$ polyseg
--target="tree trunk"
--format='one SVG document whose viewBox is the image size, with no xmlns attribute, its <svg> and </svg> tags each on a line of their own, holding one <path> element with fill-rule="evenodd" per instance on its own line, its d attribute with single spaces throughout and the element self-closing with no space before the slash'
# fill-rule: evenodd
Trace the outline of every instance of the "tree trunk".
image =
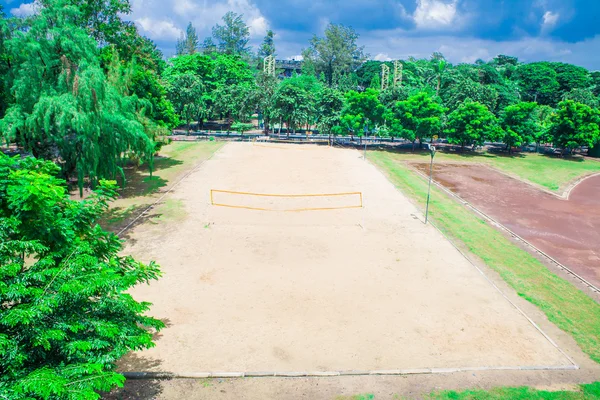
<svg viewBox="0 0 600 400">
<path fill-rule="evenodd" d="M 282 134 L 281 133 L 282 121 L 282 117 L 280 117 L 280 121 L 278 135 Z"/>
</svg>

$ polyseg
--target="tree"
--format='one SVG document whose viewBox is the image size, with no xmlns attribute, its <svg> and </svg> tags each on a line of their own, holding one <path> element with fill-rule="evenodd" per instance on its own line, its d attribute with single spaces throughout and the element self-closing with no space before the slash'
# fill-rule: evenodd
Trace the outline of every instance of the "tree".
<svg viewBox="0 0 600 400">
<path fill-rule="evenodd" d="M 351 91 L 346 94 L 346 106 L 341 116 L 342 124 L 359 136 L 363 136 L 363 129 L 371 130 L 383 122 L 385 108 L 381 103 L 378 97 L 379 91 L 372 89 L 368 89 L 364 92 L 360 92 Z"/>
<path fill-rule="evenodd" d="M 585 104 L 593 108 L 598 108 L 600 102 L 599 100 L 590 89 L 586 89 L 576 88 L 568 92 L 563 95 L 563 100 L 572 100 L 579 103 Z"/>
<path fill-rule="evenodd" d="M 224 24 L 222 25 L 217 24 L 212 29 L 212 33 L 217 42 L 219 50 L 227 54 L 233 54 L 242 55 L 248 53 L 249 50 L 248 45 L 250 34 L 249 29 L 243 20 L 242 16 L 230 11 L 225 14 L 222 18 Z"/>
<path fill-rule="evenodd" d="M 200 128 L 206 110 L 205 101 L 203 97 L 204 93 L 204 86 L 201 79 L 197 76 L 190 73 L 176 75 L 167 83 L 167 93 L 170 100 L 173 104 L 177 113 L 183 118 L 186 123 L 188 133 L 191 128 L 191 121 L 198 120 L 198 128 Z"/>
<path fill-rule="evenodd" d="M 318 98 L 316 106 L 317 112 L 317 126 L 319 130 L 319 133 L 328 135 L 340 133 L 341 113 L 344 107 L 344 96 L 338 91 L 332 88 L 324 87 Z"/>
<path fill-rule="evenodd" d="M 570 100 L 566 100 L 559 103 L 558 108 L 551 117 L 552 124 L 550 131 L 555 145 L 565 150 L 570 151 L 574 148 L 581 146 L 586 146 L 591 147 L 600 140 L 600 111 L 583 104 Z"/>
<path fill-rule="evenodd" d="M 386 114 L 386 118 L 390 125 L 390 131 L 393 136 L 399 136 L 413 142 L 413 151 L 415 141 L 432 136 L 439 133 L 442 127 L 442 120 L 444 115 L 445 109 L 426 92 L 421 92 L 411 96 L 407 100 L 397 102 Z"/>
<path fill-rule="evenodd" d="M 516 76 L 523 95 L 524 100 L 536 102 L 542 105 L 547 105 L 554 106 L 560 97 L 559 89 L 560 85 L 557 79 L 557 72 L 546 63 L 532 63 L 519 66 L 516 72 Z"/>
<path fill-rule="evenodd" d="M 193 54 L 199 51 L 200 46 L 198 37 L 196 31 L 191 22 L 187 26 L 185 35 L 182 33 L 176 44 L 176 55 Z"/>
<path fill-rule="evenodd" d="M 306 121 L 305 109 L 301 105 L 308 101 L 309 97 L 306 90 L 297 85 L 291 84 L 282 84 L 275 93 L 274 98 L 274 109 L 276 117 L 280 117 L 280 132 L 281 130 L 281 122 L 284 121 L 287 123 L 287 128 L 288 137 L 290 128 L 293 128 L 295 134 L 296 127 Z"/>
<path fill-rule="evenodd" d="M 278 86 L 278 78 L 270 74 L 266 74 L 261 71 L 259 71 L 256 78 L 257 83 L 256 92 L 254 96 L 255 97 L 259 112 L 262 113 L 264 124 L 264 133 L 268 134 L 271 121 L 275 118 L 274 101 L 274 96 Z"/>
<path fill-rule="evenodd" d="M 208 37 L 206 38 L 205 38 L 201 46 L 201 47 L 203 54 L 210 54 L 217 51 L 217 47 L 215 43 L 213 42 L 212 37 Z"/>
<path fill-rule="evenodd" d="M 7 43 L 12 65 L 9 84 L 14 99 L 0 123 L 0 127 L 6 140 L 17 144 L 35 156 L 50 159 L 59 159 L 64 176 L 76 175 L 81 192 L 86 178 L 94 186 L 99 179 L 108 178 L 113 179 L 122 174 L 121 160 L 124 153 L 129 152 L 151 164 L 156 145 L 153 139 L 154 125 L 146 116 L 147 109 L 136 96 L 128 95 L 130 76 L 129 71 L 122 69 L 117 57 L 113 58 L 107 77 L 98 62 L 98 46 L 84 28 L 73 24 L 79 17 L 79 11 L 66 0 L 47 0 L 37 15 L 24 21 L 23 31 L 18 35 L 14 35 Z"/>
<path fill-rule="evenodd" d="M 500 123 L 502 128 L 505 132 L 504 136 L 504 140 L 510 155 L 512 147 L 528 144 L 535 140 L 539 126 L 536 122 L 534 113 L 537 107 L 537 103 L 527 102 L 522 102 L 506 107 L 502 115 Z"/>
<path fill-rule="evenodd" d="M 325 30 L 325 36 L 321 38 L 315 35 L 309 42 L 310 47 L 302 52 L 305 59 L 313 63 L 317 74 L 323 72 L 325 76 L 327 84 L 332 87 L 334 81 L 335 74 L 341 75 L 349 73 L 357 68 L 367 57 L 363 51 L 364 47 L 358 46 L 356 42 L 359 36 L 352 28 L 339 24 L 329 24 Z"/>
<path fill-rule="evenodd" d="M 276 52 L 274 43 L 274 39 L 275 33 L 271 30 L 267 30 L 266 34 L 260 47 L 258 51 L 258 57 L 263 58 L 270 56 L 275 56 Z"/>
<path fill-rule="evenodd" d="M 448 116 L 446 131 L 449 143 L 460 144 L 463 151 L 465 146 L 474 144 L 481 145 L 487 140 L 497 140 L 501 135 L 501 131 L 498 129 L 496 117 L 483 105 L 479 103 L 467 100 Z"/>
<path fill-rule="evenodd" d="M 0 153 L 0 253 L 0 397 L 15 399 L 98 399 L 97 390 L 107 391 L 123 384 L 125 378 L 116 372 L 116 362 L 128 352 L 152 347 L 152 332 L 163 328 L 163 322 L 144 315 L 151 304 L 136 302 L 128 292 L 133 286 L 157 279 L 161 275 L 158 266 L 152 262 L 145 265 L 128 256 L 121 256 L 122 244 L 117 236 L 102 229 L 97 222 L 116 195 L 114 183 L 102 181 L 94 194 L 82 201 L 70 200 L 65 181 L 55 178 L 60 169 L 53 163 L 29 158 L 10 158 Z"/>
</svg>

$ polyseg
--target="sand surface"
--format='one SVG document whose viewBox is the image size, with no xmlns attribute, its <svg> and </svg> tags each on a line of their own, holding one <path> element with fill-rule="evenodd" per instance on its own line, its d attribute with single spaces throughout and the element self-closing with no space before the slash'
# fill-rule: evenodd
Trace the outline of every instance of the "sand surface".
<svg viewBox="0 0 600 400">
<path fill-rule="evenodd" d="M 183 219 L 142 224 L 129 233 L 126 251 L 143 260 L 156 260 L 165 272 L 161 280 L 134 288 L 134 298 L 154 303 L 152 314 L 169 324 L 158 336 L 155 348 L 130 355 L 121 364 L 122 371 L 165 371 L 179 373 L 209 371 L 334 371 L 469 367 L 565 366 L 571 363 L 512 305 L 433 227 L 422 223 L 414 206 L 371 164 L 363 161 L 358 151 L 323 147 L 295 146 L 271 148 L 243 143 L 229 143 L 168 195 L 186 211 Z M 263 193 L 290 194 L 361 192 L 364 208 L 297 212 L 263 211 L 210 206 L 210 189 Z M 253 205 L 268 208 L 346 206 L 354 201 L 347 198 L 254 199 L 236 196 L 235 206 Z M 222 203 L 234 201 L 224 196 Z"/>
</svg>

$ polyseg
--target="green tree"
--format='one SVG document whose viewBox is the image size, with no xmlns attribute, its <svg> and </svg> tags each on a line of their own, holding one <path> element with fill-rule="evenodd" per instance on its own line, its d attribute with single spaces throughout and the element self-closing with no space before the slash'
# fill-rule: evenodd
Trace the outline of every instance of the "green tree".
<svg viewBox="0 0 600 400">
<path fill-rule="evenodd" d="M 228 12 L 222 17 L 223 25 L 216 24 L 212 29 L 212 33 L 217 42 L 219 50 L 227 54 L 245 55 L 250 51 L 248 45 L 250 34 L 249 29 L 243 20 L 241 15 L 231 12 Z"/>
<path fill-rule="evenodd" d="M 174 106 L 177 113 L 186 123 L 188 133 L 191 128 L 191 122 L 195 120 L 198 121 L 198 128 L 200 129 L 202 124 L 202 120 L 206 113 L 206 106 L 204 96 L 204 86 L 201 79 L 196 75 L 189 73 L 176 75 L 167 83 L 167 93 L 170 100 Z"/>
<path fill-rule="evenodd" d="M 95 194 L 82 201 L 70 200 L 65 181 L 55 178 L 59 169 L 55 164 L 30 158 L 10 158 L 0 153 L 0 242 L 0 336 L 0 397 L 14 399 L 97 399 L 99 390 L 108 391 L 114 387 L 123 385 L 124 377 L 116 372 L 116 362 L 128 352 L 152 347 L 152 332 L 164 327 L 162 322 L 144 315 L 151 304 L 134 300 L 128 292 L 133 286 L 157 279 L 161 273 L 155 263 L 145 265 L 121 253 L 122 243 L 117 236 L 102 229 L 97 222 L 116 194 L 114 183 L 102 181 Z"/>
<path fill-rule="evenodd" d="M 591 147 L 600 140 L 600 111 L 592 108 L 584 104 L 578 103 L 571 100 L 566 100 L 559 103 L 557 110 L 551 117 L 552 124 L 550 131 L 555 145 L 569 152 L 573 149 L 580 146 L 586 146 Z"/>
<path fill-rule="evenodd" d="M 210 54 L 217 51 L 217 47 L 215 43 L 213 42 L 212 37 L 208 37 L 206 38 L 205 38 L 201 46 L 201 47 L 203 54 Z"/>
<path fill-rule="evenodd" d="M 276 51 L 274 42 L 274 38 L 275 34 L 272 30 L 267 30 L 266 34 L 260 47 L 258 51 L 258 57 L 263 58 L 270 56 L 276 56 Z"/>
<path fill-rule="evenodd" d="M 510 154 L 513 146 L 520 146 L 528 144 L 535 140 L 539 126 L 536 121 L 534 113 L 538 107 L 536 103 L 528 102 L 520 102 L 506 107 L 502 114 L 500 124 L 505 133 L 504 136 L 504 141 Z"/>
<path fill-rule="evenodd" d="M 519 66 L 516 72 L 516 77 L 520 87 L 524 100 L 536 102 L 542 105 L 547 105 L 554 106 L 560 97 L 559 89 L 560 85 L 557 79 L 557 72 L 547 63 L 532 63 Z"/>
<path fill-rule="evenodd" d="M 342 125 L 346 127 L 357 135 L 362 137 L 364 127 L 368 130 L 375 128 L 380 124 L 383 123 L 383 119 L 385 108 L 381 103 L 378 97 L 379 91 L 372 89 L 368 89 L 364 92 L 359 92 L 351 91 L 346 94 L 346 106 L 341 116 Z"/>
<path fill-rule="evenodd" d="M 256 90 L 255 97 L 259 112 L 262 114 L 264 125 L 264 132 L 268 135 L 272 120 L 276 117 L 274 107 L 274 98 L 278 85 L 278 81 L 277 77 L 259 71 L 256 78 L 257 85 Z"/>
<path fill-rule="evenodd" d="M 397 102 L 386 114 L 386 118 L 390 126 L 390 132 L 392 136 L 399 136 L 412 142 L 414 151 L 414 145 L 417 138 L 420 142 L 424 138 L 430 138 L 441 131 L 445 109 L 426 92 L 421 92 L 410 96 L 407 100 Z"/>
<path fill-rule="evenodd" d="M 586 89 L 576 88 L 568 92 L 563 95 L 563 100 L 572 100 L 579 103 L 585 104 L 593 108 L 598 108 L 600 102 L 598 98 L 590 89 Z"/>
<path fill-rule="evenodd" d="M 352 28 L 339 24 L 329 24 L 325 30 L 325 36 L 321 38 L 315 35 L 309 42 L 309 47 L 303 53 L 304 59 L 313 63 L 317 74 L 323 72 L 329 86 L 333 86 L 335 74 L 342 75 L 349 73 L 357 68 L 367 57 L 363 51 L 364 47 L 358 46 L 356 42 L 359 36 Z"/>
<path fill-rule="evenodd" d="M 123 73 L 117 58 L 113 59 L 107 77 L 99 64 L 97 43 L 84 28 L 74 24 L 79 19 L 79 11 L 66 0 L 54 0 L 52 4 L 47 0 L 37 15 L 22 22 L 22 31 L 7 41 L 11 63 L 11 71 L 9 83 L 14 99 L 0 123 L 5 140 L 16 143 L 36 156 L 49 159 L 60 158 L 64 176 L 76 175 L 81 192 L 86 176 L 93 185 L 101 178 L 115 179 L 118 175 L 122 175 L 121 158 L 126 151 L 151 162 L 155 147 L 152 123 L 146 116 L 147 109 L 136 96 L 128 96 L 129 73 Z"/>
<path fill-rule="evenodd" d="M 479 103 L 467 100 L 448 116 L 448 120 L 445 132 L 450 143 L 460 144 L 463 151 L 466 145 L 481 145 L 487 140 L 497 140 L 502 136 L 498 126 L 496 117 L 489 111 L 487 107 Z"/>
<path fill-rule="evenodd" d="M 317 126 L 320 133 L 329 135 L 341 133 L 340 125 L 341 121 L 341 114 L 345 104 L 343 95 L 335 89 L 326 87 L 322 89 L 316 105 L 317 115 Z"/>
<path fill-rule="evenodd" d="M 306 121 L 306 117 L 305 110 L 302 106 L 302 104 L 309 101 L 309 96 L 306 90 L 298 85 L 290 84 L 282 84 L 275 93 L 274 98 L 274 111 L 276 118 L 280 118 L 280 132 L 281 130 L 281 123 L 286 121 L 288 137 L 291 129 L 293 129 L 294 134 L 297 127 Z"/>
<path fill-rule="evenodd" d="M 176 55 L 193 54 L 199 51 L 200 45 L 196 31 L 191 22 L 187 26 L 185 35 L 182 33 L 176 44 Z"/>
</svg>

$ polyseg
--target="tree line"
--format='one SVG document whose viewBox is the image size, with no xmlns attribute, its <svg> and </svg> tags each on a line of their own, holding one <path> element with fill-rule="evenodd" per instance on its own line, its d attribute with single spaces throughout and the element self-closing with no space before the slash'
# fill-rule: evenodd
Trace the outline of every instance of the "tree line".
<svg viewBox="0 0 600 400">
<path fill-rule="evenodd" d="M 228 118 L 237 122 L 233 127 L 245 127 L 254 111 L 258 111 L 264 122 L 264 132 L 273 131 L 273 124 L 288 132 L 311 127 L 325 134 L 371 134 L 405 139 L 414 142 L 437 135 L 462 146 L 480 145 L 486 141 L 502 141 L 508 149 L 533 143 L 550 143 L 567 151 L 580 146 L 593 146 L 600 138 L 599 128 L 600 72 L 591 72 L 579 66 L 557 62 L 522 63 L 515 57 L 500 55 L 487 62 L 480 60 L 472 64 L 450 64 L 441 53 L 435 53 L 428 59 L 399 60 L 397 71 L 393 62 L 372 61 L 357 43 L 359 37 L 352 28 L 332 23 L 326 28 L 323 37 L 314 36 L 303 51 L 302 72 L 287 79 L 278 79 L 282 74 L 267 74 L 262 69 L 262 57 L 276 56 L 274 33 L 269 30 L 255 56 L 248 46 L 249 32 L 239 15 L 228 13 L 223 18 L 223 25 L 215 25 L 212 36 L 200 42 L 191 23 L 178 43 L 178 55 L 169 60 L 170 65 L 164 75 L 165 82 L 173 93 L 186 91 L 185 83 L 195 79 L 197 91 L 194 95 L 173 100 L 179 115 L 188 126 L 196 119 L 201 130 L 206 119 Z M 226 79 L 218 71 L 217 65 L 232 61 L 239 60 Z M 394 72 L 382 86 L 382 64 Z"/>
</svg>

